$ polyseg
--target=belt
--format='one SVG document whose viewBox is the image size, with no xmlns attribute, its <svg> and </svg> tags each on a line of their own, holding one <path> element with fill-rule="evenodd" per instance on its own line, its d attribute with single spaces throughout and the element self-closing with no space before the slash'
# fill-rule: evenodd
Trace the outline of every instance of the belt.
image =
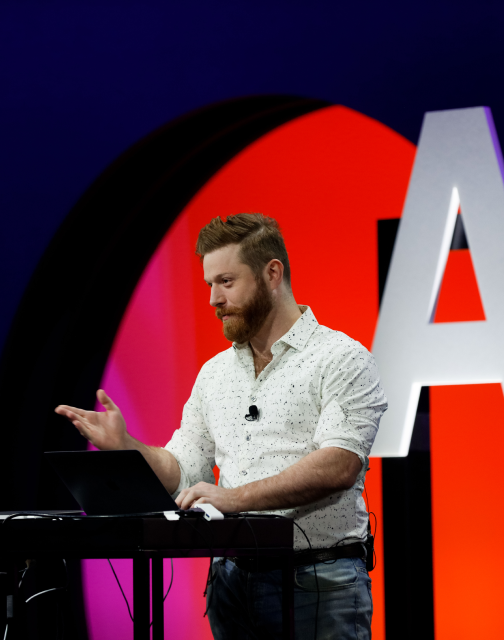
<svg viewBox="0 0 504 640">
<path fill-rule="evenodd" d="M 294 567 L 296 567 L 345 558 L 353 557 L 365 559 L 366 552 L 362 543 L 352 543 L 347 545 L 322 549 L 306 550 L 295 552 L 293 558 Z M 283 558 L 275 557 L 257 556 L 259 557 L 230 557 L 229 559 L 239 568 L 244 571 L 253 572 L 265 572 L 275 570 L 283 569 Z"/>
</svg>

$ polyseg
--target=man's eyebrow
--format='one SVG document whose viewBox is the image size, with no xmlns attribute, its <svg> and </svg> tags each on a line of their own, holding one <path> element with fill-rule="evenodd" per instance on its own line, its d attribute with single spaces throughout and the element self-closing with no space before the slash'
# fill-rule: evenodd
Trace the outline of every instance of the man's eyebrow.
<svg viewBox="0 0 504 640">
<path fill-rule="evenodd" d="M 216 281 L 220 279 L 226 278 L 230 278 L 235 277 L 235 274 L 234 274 L 230 272 L 223 272 L 225 273 L 218 274 L 215 276 L 214 276 L 213 280 Z M 205 280 L 208 284 L 210 281 L 205 279 Z"/>
</svg>

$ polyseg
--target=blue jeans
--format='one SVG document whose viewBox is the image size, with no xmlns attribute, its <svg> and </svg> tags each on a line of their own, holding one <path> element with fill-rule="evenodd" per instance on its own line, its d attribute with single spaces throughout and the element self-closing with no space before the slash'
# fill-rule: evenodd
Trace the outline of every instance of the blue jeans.
<svg viewBox="0 0 504 640">
<path fill-rule="evenodd" d="M 213 584 L 208 587 L 207 596 L 208 615 L 212 632 L 215 640 L 261 640 L 281 638 L 282 622 L 282 582 L 280 570 L 258 573 L 244 571 L 238 568 L 230 560 L 218 559 L 213 564 Z M 362 559 L 355 558 L 343 558 L 333 562 L 316 564 L 319 589 L 319 606 L 317 620 L 317 640 L 370 640 L 372 611 L 371 582 Z M 295 638 L 301 640 L 310 640 L 315 637 L 315 623 L 317 599 L 317 588 L 313 565 L 298 567 L 295 574 Z"/>
</svg>

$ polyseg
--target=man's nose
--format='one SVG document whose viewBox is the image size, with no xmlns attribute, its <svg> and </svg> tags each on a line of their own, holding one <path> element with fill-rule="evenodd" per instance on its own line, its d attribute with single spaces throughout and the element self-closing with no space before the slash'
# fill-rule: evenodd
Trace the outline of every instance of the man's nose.
<svg viewBox="0 0 504 640">
<path fill-rule="evenodd" d="M 211 306 L 216 307 L 220 304 L 225 304 L 225 297 L 222 293 L 222 290 L 218 286 L 214 285 L 211 287 L 210 304 Z"/>
</svg>

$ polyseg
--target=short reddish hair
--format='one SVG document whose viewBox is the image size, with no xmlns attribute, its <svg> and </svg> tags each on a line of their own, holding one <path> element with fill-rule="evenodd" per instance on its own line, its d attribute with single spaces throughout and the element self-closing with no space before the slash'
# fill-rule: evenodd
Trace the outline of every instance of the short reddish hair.
<svg viewBox="0 0 504 640">
<path fill-rule="evenodd" d="M 249 266 L 257 278 L 261 275 L 264 268 L 272 259 L 278 259 L 284 265 L 284 277 L 289 287 L 291 279 L 289 259 L 282 234 L 279 226 L 276 220 L 259 213 L 241 213 L 228 216 L 224 220 L 219 217 L 214 218 L 200 230 L 196 246 L 196 253 L 202 259 L 207 254 L 231 244 L 236 244 L 240 245 L 239 255 L 241 262 Z"/>
</svg>

